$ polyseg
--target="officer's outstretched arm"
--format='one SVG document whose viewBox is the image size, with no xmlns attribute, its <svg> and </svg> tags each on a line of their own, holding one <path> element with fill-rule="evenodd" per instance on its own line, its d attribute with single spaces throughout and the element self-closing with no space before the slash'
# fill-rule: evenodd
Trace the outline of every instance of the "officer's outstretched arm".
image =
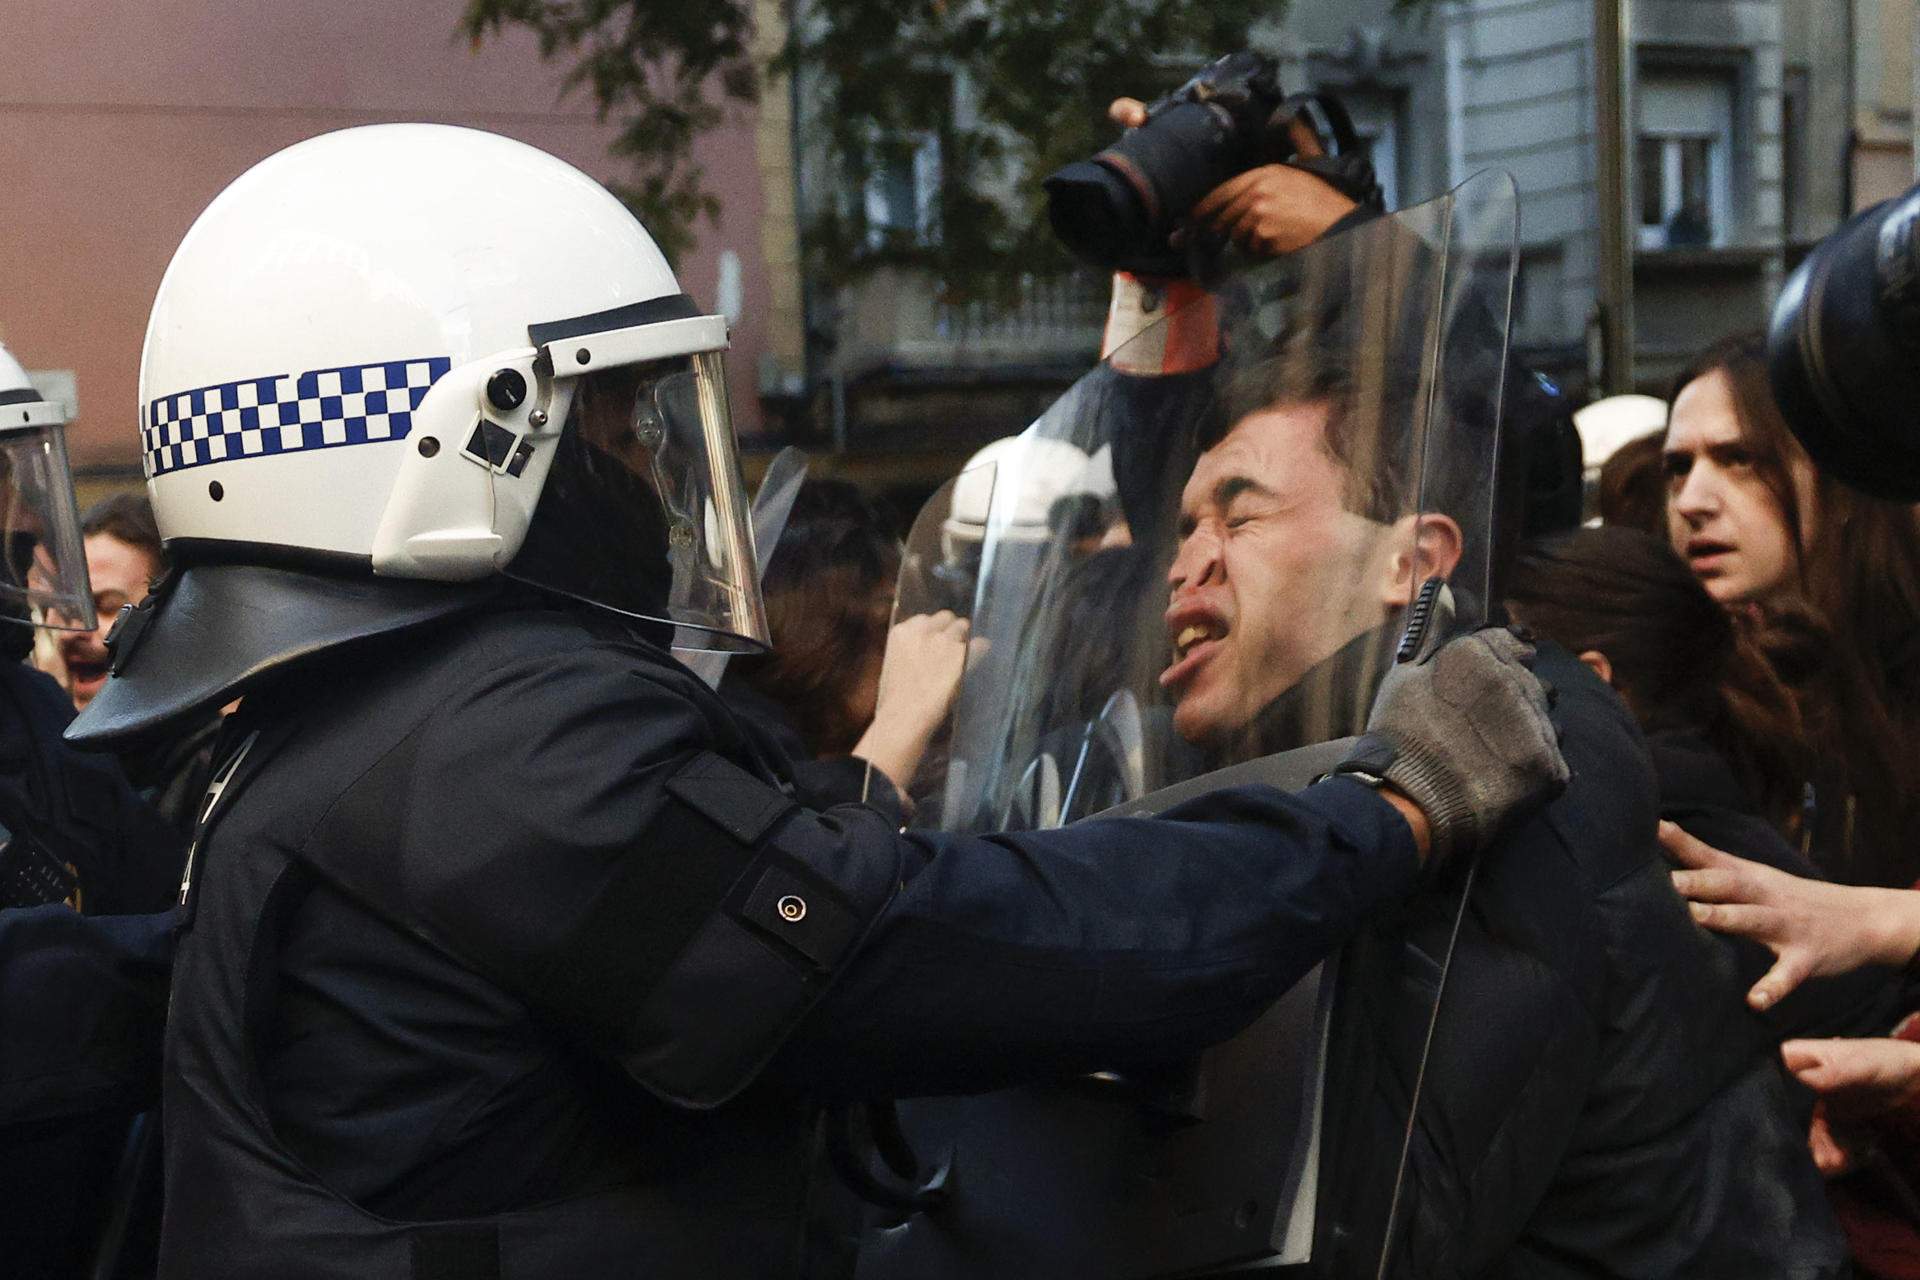
<svg viewBox="0 0 1920 1280">
<path fill-rule="evenodd" d="M 1001 1081 L 1179 1054 L 1233 1033 L 1342 940 L 1367 911 L 1408 891 L 1420 867 L 1409 826 L 1369 785 L 1335 777 L 1296 797 L 1262 786 L 1218 793 L 1154 820 L 1110 819 L 1056 831 L 994 836 L 901 832 L 894 817 L 863 805 L 809 810 L 755 770 L 704 686 L 664 666 L 640 667 L 619 647 L 578 646 L 474 673 L 350 792 L 308 839 L 302 858 L 368 904 L 407 902 L 406 928 L 522 998 L 535 1015 L 614 1061 L 662 1099 L 691 1108 L 720 1105 L 772 1068 L 795 1082 L 850 1096 L 988 1087 Z M 331 850 L 399 849 L 405 856 L 332 858 Z"/>
<path fill-rule="evenodd" d="M 310 836 L 301 857 L 367 904 L 408 902 L 406 928 L 522 997 L 536 1014 L 613 1059 L 662 1099 L 694 1108 L 721 1104 L 759 1077 L 784 1046 L 779 1073 L 845 1096 L 985 1088 L 1009 1079 L 1179 1055 L 1234 1033 L 1340 942 L 1370 910 L 1408 891 L 1420 866 L 1409 825 L 1363 781 L 1334 777 L 1295 797 L 1262 786 L 1219 792 L 1153 819 L 1096 820 L 1058 831 L 984 837 L 899 831 L 891 817 L 860 805 L 810 811 L 744 764 L 697 680 L 663 667 L 641 671 L 619 646 L 582 646 L 480 669 L 360 783 Z M 1471 748 L 1432 746 L 1394 728 L 1384 740 L 1423 769 L 1390 780 L 1414 797 L 1433 779 L 1435 841 L 1457 829 L 1451 804 L 1484 817 L 1485 796 L 1454 773 Z M 1516 696 L 1528 675 L 1483 647 L 1418 667 L 1407 688 L 1450 697 Z M 393 847 L 406 857 L 333 859 L 328 851 Z"/>
<path fill-rule="evenodd" d="M 1343 768 L 1367 779 L 1335 777 L 1295 796 L 1256 786 L 1216 792 L 1149 819 L 1094 820 L 1056 830 L 985 838 L 911 833 L 906 883 L 824 1000 L 803 1023 L 781 1064 L 818 1090 L 846 1095 L 978 1090 L 1036 1075 L 1175 1058 L 1235 1033 L 1345 939 L 1367 914 L 1411 888 L 1419 861 L 1410 824 L 1373 787 L 1393 787 L 1420 806 L 1437 856 L 1462 856 L 1558 792 L 1568 778 L 1542 687 L 1525 666 L 1532 649 L 1507 631 L 1488 630 L 1454 640 L 1424 660 L 1398 668 L 1384 687 L 1358 757 Z"/>
<path fill-rule="evenodd" d="M 1420 865 L 1409 827 L 1369 786 L 1335 777 L 1294 796 L 1263 785 L 1216 791 L 1154 818 L 1095 819 L 1056 830 L 981 837 L 913 831 L 898 837 L 907 851 L 905 882 L 830 990 L 801 1024 L 777 1064 L 778 1072 L 828 1096 L 855 1097 L 979 1091 L 1045 1075 L 1177 1058 L 1236 1033 L 1343 940 L 1369 912 L 1409 891 Z M 789 832 L 863 842 L 888 835 L 880 815 L 844 808 L 798 817 Z"/>
</svg>

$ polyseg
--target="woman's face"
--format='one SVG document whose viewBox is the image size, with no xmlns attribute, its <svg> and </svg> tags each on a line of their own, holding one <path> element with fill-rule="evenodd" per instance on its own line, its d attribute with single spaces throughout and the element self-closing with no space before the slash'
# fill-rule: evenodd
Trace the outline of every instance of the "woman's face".
<svg viewBox="0 0 1920 1280">
<path fill-rule="evenodd" d="M 1723 605 L 1763 601 L 1795 583 L 1799 555 L 1786 517 L 1761 471 L 1741 427 L 1732 381 L 1724 370 L 1714 370 L 1686 384 L 1672 405 L 1664 448 L 1664 467 L 1667 478 L 1667 520 L 1670 543 L 1713 597 Z M 1802 455 L 1788 461 L 1789 478 L 1798 508 L 1803 539 L 1812 537 L 1816 520 L 1813 467 Z"/>
</svg>

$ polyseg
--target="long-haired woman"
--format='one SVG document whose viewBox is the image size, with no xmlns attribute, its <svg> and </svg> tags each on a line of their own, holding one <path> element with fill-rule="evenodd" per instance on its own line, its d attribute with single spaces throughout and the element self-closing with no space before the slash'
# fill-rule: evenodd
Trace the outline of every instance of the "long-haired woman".
<svg viewBox="0 0 1920 1280">
<path fill-rule="evenodd" d="M 1915 839 L 1920 797 L 1911 773 L 1920 756 L 1920 518 L 1914 507 L 1867 498 L 1820 474 L 1792 436 L 1766 385 L 1764 341 L 1758 334 L 1725 339 L 1700 354 L 1676 380 L 1664 450 L 1669 541 L 1710 594 L 1766 642 L 1782 674 L 1793 684 L 1815 753 L 1806 847 L 1829 874 L 1852 882 L 1907 886 L 1920 874 L 1920 842 Z"/>
</svg>

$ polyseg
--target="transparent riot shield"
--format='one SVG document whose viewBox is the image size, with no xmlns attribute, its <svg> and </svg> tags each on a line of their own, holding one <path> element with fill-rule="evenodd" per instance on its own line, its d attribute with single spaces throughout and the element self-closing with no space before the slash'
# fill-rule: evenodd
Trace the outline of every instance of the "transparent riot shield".
<svg viewBox="0 0 1920 1280">
<path fill-rule="evenodd" d="M 893 626 L 913 617 L 949 612 L 963 618 L 972 618 L 979 586 L 980 549 L 993 499 L 997 466 L 990 462 L 971 467 L 940 487 L 923 506 L 905 540 L 892 617 Z M 938 814 L 949 777 L 953 774 L 951 719 L 929 743 L 907 793 L 932 815 Z M 872 786 L 873 768 L 869 764 L 868 787 Z M 964 786 L 965 764 L 958 771 Z M 980 678 L 977 664 L 970 678 Z"/>
<path fill-rule="evenodd" d="M 778 452 L 770 462 L 750 506 L 749 518 L 756 558 L 756 574 L 764 589 L 767 572 L 807 475 L 809 461 L 805 451 L 789 445 Z M 684 627 L 677 628 L 673 648 L 676 656 L 711 688 L 718 689 L 733 653 L 708 646 L 702 634 Z"/>
<path fill-rule="evenodd" d="M 1243 273 L 1131 343 L 1218 353 L 1203 369 L 1155 377 L 1123 347 L 1073 386 L 1024 436 L 1074 446 L 1090 459 L 1082 513 L 1097 508 L 1107 525 L 1091 537 L 1084 518 L 1036 533 L 1017 455 L 999 464 L 972 572 L 973 657 L 954 710 L 944 761 L 914 787 L 919 822 L 975 831 L 1054 826 L 1110 811 L 1152 813 L 1168 798 L 1254 777 L 1299 788 L 1340 759 L 1343 739 L 1362 731 L 1377 685 L 1400 651 L 1410 612 L 1438 612 L 1463 629 L 1492 617 L 1503 515 L 1500 424 L 1515 251 L 1516 192 L 1506 175 L 1482 175 L 1441 199 L 1371 221 Z M 1254 1267 L 1301 1267 L 1301 1274 L 1372 1274 L 1391 1232 L 1402 1161 L 1348 1126 L 1377 1102 L 1409 1117 L 1448 944 L 1383 928 L 1315 972 L 1236 1041 L 1155 1072 L 1105 1073 L 973 1098 L 903 1101 L 905 1139 L 927 1164 L 952 1170 L 939 1195 L 879 1213 L 861 1248 L 862 1280 L 992 1275 L 1139 1278 L 1202 1275 Z M 1404 995 L 1391 1045 L 1347 1011 L 1368 1003 L 1380 988 Z M 1458 885 L 1439 885 L 1410 916 L 1444 921 L 1459 898 Z M 1141 904 L 1175 917 L 1181 904 Z"/>
</svg>

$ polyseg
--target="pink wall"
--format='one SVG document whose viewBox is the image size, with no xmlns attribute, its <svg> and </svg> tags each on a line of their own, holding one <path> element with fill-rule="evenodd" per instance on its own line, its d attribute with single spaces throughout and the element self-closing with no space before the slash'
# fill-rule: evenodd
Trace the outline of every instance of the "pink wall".
<svg viewBox="0 0 1920 1280">
<path fill-rule="evenodd" d="M 460 0 L 321 0 L 313 5 L 256 0 L 98 0 L 89 4 L 12 4 L 0 20 L 0 337 L 27 367 L 75 369 L 82 414 L 69 439 L 76 466 L 137 466 L 136 379 L 146 315 L 168 259 L 193 219 L 223 186 L 257 160 L 303 137 L 354 124 L 399 120 L 442 121 L 490 129 L 547 149 L 605 180 L 621 172 L 605 150 L 613 131 L 596 123 L 583 97 L 558 98 L 562 67 L 540 63 L 532 40 L 515 33 L 476 52 L 452 34 Z M 729 247 L 741 257 L 743 303 L 730 360 L 734 418 L 748 432 L 761 423 L 754 375 L 770 299 L 759 235 L 760 194 L 752 123 L 743 118 L 703 140 L 697 157 L 724 208 L 719 226 L 701 226 L 699 247 L 678 265 L 681 285 L 704 306 L 715 307 L 718 255 Z"/>
</svg>

